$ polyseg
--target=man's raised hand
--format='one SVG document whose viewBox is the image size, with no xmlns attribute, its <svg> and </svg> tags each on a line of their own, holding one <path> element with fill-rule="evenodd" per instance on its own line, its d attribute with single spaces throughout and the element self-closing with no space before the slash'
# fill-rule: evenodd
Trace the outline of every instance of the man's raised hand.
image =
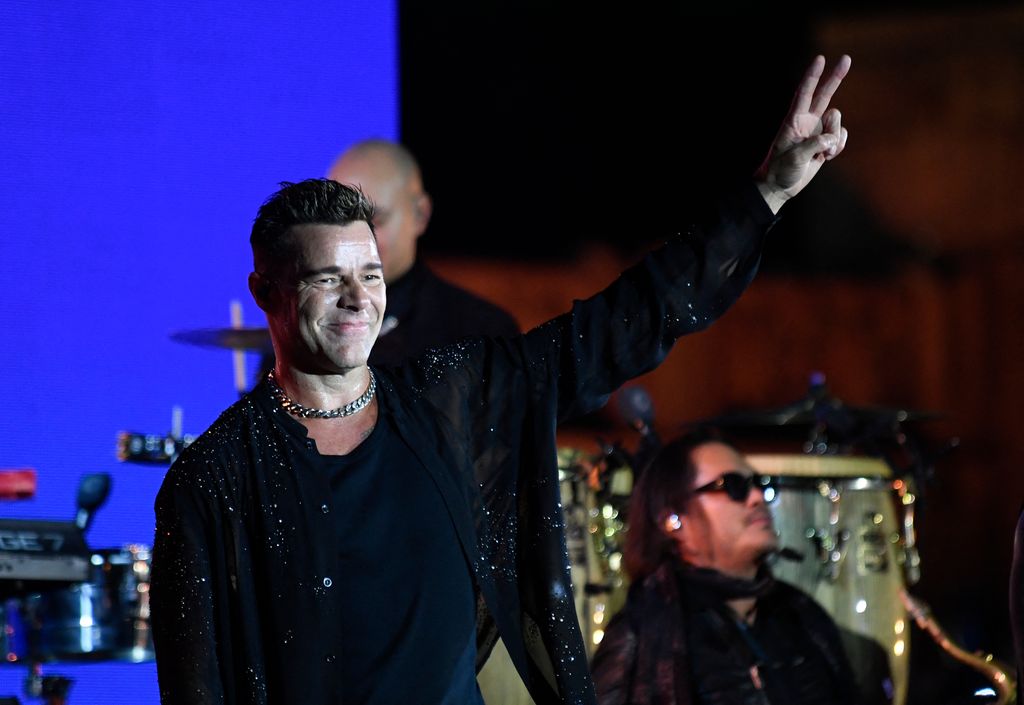
<svg viewBox="0 0 1024 705">
<path fill-rule="evenodd" d="M 828 107 L 831 99 L 849 70 L 852 62 L 848 55 L 841 56 L 825 81 L 820 82 L 825 66 L 825 58 L 819 55 L 812 62 L 805 73 L 794 96 L 790 109 L 774 140 L 767 156 L 755 175 L 758 188 L 773 212 L 777 213 L 783 204 L 802 190 L 814 177 L 824 162 L 835 158 L 845 148 L 848 132 L 841 124 L 841 115 L 838 109 Z"/>
</svg>

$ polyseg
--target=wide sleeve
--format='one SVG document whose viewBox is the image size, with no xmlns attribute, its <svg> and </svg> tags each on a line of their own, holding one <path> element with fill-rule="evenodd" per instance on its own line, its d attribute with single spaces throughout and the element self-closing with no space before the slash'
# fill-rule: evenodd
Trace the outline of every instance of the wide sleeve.
<svg viewBox="0 0 1024 705">
<path fill-rule="evenodd" d="M 516 338 L 473 339 L 426 353 L 395 371 L 395 391 L 406 395 L 405 411 L 435 433 L 418 435 L 413 447 L 425 454 L 434 451 L 453 480 L 452 507 L 468 507 L 471 518 L 455 522 L 476 545 L 471 558 L 477 580 L 514 662 L 537 702 L 553 702 L 556 697 L 587 703 L 593 699 L 582 639 L 575 616 L 555 460 L 557 422 L 599 407 L 616 387 L 658 365 L 679 336 L 704 328 L 738 298 L 757 270 L 763 237 L 775 219 L 752 184 L 722 200 L 711 216 L 653 253 L 592 298 L 575 303 L 570 311 Z M 407 424 L 406 433 L 415 435 L 418 424 Z"/>
<path fill-rule="evenodd" d="M 215 578 L 211 569 L 216 522 L 205 492 L 200 489 L 207 470 L 202 463 L 190 463 L 182 458 L 170 469 L 156 500 L 156 530 L 153 555 L 151 592 L 151 617 L 161 699 L 163 705 L 210 705 L 224 703 L 224 695 L 215 633 L 214 594 Z"/>
<path fill-rule="evenodd" d="M 737 300 L 756 274 L 765 233 L 774 222 L 774 217 L 752 184 L 747 184 L 719 200 L 706 218 L 644 258 L 605 289 L 587 300 L 575 302 L 571 311 L 529 332 L 524 338 L 524 357 L 534 366 L 541 362 L 549 368 L 556 367 L 559 421 L 596 409 L 617 387 L 659 365 L 679 337 L 706 328 Z"/>
</svg>

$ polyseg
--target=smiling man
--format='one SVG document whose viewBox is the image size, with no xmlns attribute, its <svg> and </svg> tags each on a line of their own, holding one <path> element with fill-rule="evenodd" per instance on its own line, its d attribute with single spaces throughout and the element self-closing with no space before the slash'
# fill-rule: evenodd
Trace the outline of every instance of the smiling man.
<svg viewBox="0 0 1024 705">
<path fill-rule="evenodd" d="M 767 503 L 775 494 L 767 478 L 757 475 L 735 448 L 698 432 L 668 444 L 655 458 L 635 486 L 630 505 L 625 562 L 632 584 L 626 606 L 610 623 L 592 663 L 600 705 L 671 703 L 681 705 L 847 705 L 857 702 L 852 671 L 846 658 L 837 627 L 819 605 L 796 588 L 773 579 L 764 560 L 779 547 Z"/>
<path fill-rule="evenodd" d="M 576 616 L 565 546 L 556 462 L 555 424 L 599 407 L 613 390 L 661 362 L 677 338 L 707 326 L 736 300 L 755 274 L 765 234 L 781 205 L 801 190 L 847 141 L 838 112 L 827 105 L 851 65 L 845 56 L 822 82 L 825 61 L 819 56 L 808 70 L 766 160 L 753 179 L 712 206 L 707 217 L 571 311 L 521 336 L 471 339 L 427 353 L 397 368 L 367 364 L 386 304 L 373 207 L 360 190 L 325 178 L 284 185 L 261 206 L 250 237 L 255 262 L 249 288 L 267 317 L 277 362 L 272 372 L 182 453 L 168 472 L 156 502 L 157 524 L 152 573 L 152 618 L 161 694 L 164 703 L 480 705 L 475 673 L 499 634 L 535 703 L 593 703 L 594 695 Z"/>
<path fill-rule="evenodd" d="M 514 336 L 520 330 L 510 313 L 440 277 L 419 257 L 418 248 L 421 239 L 429 234 L 433 202 L 425 187 L 420 167 L 412 153 L 403 145 L 382 139 L 368 139 L 353 144 L 340 155 L 328 172 L 328 178 L 359 188 L 375 206 L 373 225 L 389 295 L 387 314 L 380 337 L 371 354 L 371 364 L 394 365 L 418 355 L 427 349 L 447 345 L 471 336 Z"/>
</svg>

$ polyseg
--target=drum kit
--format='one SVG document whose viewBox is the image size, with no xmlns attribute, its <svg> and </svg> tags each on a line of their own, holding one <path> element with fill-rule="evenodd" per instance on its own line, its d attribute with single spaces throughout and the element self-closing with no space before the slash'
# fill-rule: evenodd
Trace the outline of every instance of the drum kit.
<svg viewBox="0 0 1024 705">
<path fill-rule="evenodd" d="M 814 597 L 836 622 L 858 683 L 879 685 L 891 705 L 904 705 L 909 698 L 911 626 L 915 624 L 946 653 L 978 672 L 989 685 L 990 699 L 973 701 L 1009 705 L 1017 689 L 1012 669 L 987 654 L 969 654 L 948 638 L 924 604 L 909 593 L 922 574 L 915 527 L 920 491 L 933 474 L 936 461 L 958 444 L 955 439 L 938 449 L 927 448 L 910 423 L 935 419 L 939 414 L 901 409 L 849 406 L 829 395 L 822 376 L 815 375 L 806 398 L 782 408 L 729 414 L 693 424 L 720 428 L 743 450 L 763 447 L 791 449 L 795 443 L 800 452 L 747 452 L 747 459 L 757 471 L 772 478 L 776 496 L 769 504 L 782 549 L 772 560 L 772 573 Z M 630 401 L 629 425 L 640 432 L 641 442 L 634 454 L 605 443 L 597 456 L 565 448 L 560 454 L 562 490 L 572 575 L 581 630 L 591 656 L 602 638 L 604 626 L 624 602 L 628 581 L 622 570 L 622 549 L 628 525 L 627 509 L 634 468 L 642 468 L 658 443 L 652 431 L 648 399 L 645 415 L 643 399 Z M 481 687 L 488 704 L 526 705 L 531 701 L 501 653 L 481 673 Z"/>
<path fill-rule="evenodd" d="M 934 452 L 905 424 L 937 418 L 937 414 L 899 409 L 848 406 L 829 395 L 822 376 L 815 375 L 805 398 L 782 408 L 729 414 L 696 423 L 721 428 L 743 448 L 767 439 L 787 452 L 747 452 L 752 467 L 773 478 L 777 497 L 769 504 L 783 550 L 773 564 L 773 573 L 813 596 L 836 621 L 856 675 L 863 682 L 885 683 L 892 705 L 905 705 L 908 693 L 911 623 L 915 623 L 953 657 L 981 672 L 992 685 L 997 705 L 1008 705 L 1016 689 L 1012 671 L 990 656 L 965 653 L 946 636 L 926 607 L 907 592 L 921 577 L 914 524 L 919 491 L 932 476 L 936 461 L 956 444 L 955 440 Z M 42 674 L 42 664 L 54 661 L 96 661 L 145 662 L 155 658 L 149 626 L 150 548 L 142 544 L 90 551 L 83 540 L 86 528 L 109 491 L 109 475 L 87 475 L 80 484 L 76 518 L 69 522 L 0 519 L 0 659 L 29 669 L 25 692 L 52 705 L 65 703 L 70 679 Z M 640 437 L 634 450 L 600 441 L 598 454 L 565 447 L 559 453 L 559 478 L 577 615 L 589 655 L 602 641 L 607 622 L 624 603 L 629 584 L 621 563 L 635 469 L 642 468 L 661 444 L 653 430 L 652 401 L 640 387 L 630 387 L 617 393 L 617 413 Z M 499 640 L 478 679 L 487 705 L 528 705 L 530 699 Z M 194 439 L 177 430 L 168 436 L 126 433 L 118 436 L 118 456 L 122 461 L 167 464 Z M 239 351 L 269 351 L 266 329 L 238 327 L 184 331 L 171 337 L 187 344 Z M 36 480 L 30 471 L 0 471 L 0 500 L 33 496 Z M 788 452 L 797 440 L 801 452 Z"/>
<path fill-rule="evenodd" d="M 137 663 L 154 660 L 154 653 L 149 625 L 150 548 L 144 544 L 97 550 L 89 548 L 84 537 L 95 512 L 105 502 L 110 490 L 110 475 L 101 473 L 84 476 L 80 481 L 75 519 L 66 522 L 0 518 L 0 656 L 5 664 L 27 667 L 26 694 L 52 705 L 65 704 L 72 680 L 58 675 L 43 675 L 43 663 L 114 661 Z M 24 499 L 35 495 L 35 471 L 0 471 L 0 499 Z M 5 491 L 14 483 L 21 484 L 20 492 Z"/>
<path fill-rule="evenodd" d="M 149 599 L 151 546 L 141 544 L 95 549 L 89 547 L 84 537 L 95 511 L 105 502 L 110 490 L 110 475 L 103 473 L 83 476 L 79 487 L 76 517 L 71 521 L 0 519 L 0 663 L 27 669 L 25 695 L 52 705 L 66 704 L 73 680 L 59 675 L 43 675 L 51 663 L 150 662 L 155 658 L 151 632 Z M 232 327 L 185 330 L 171 334 L 171 339 L 189 345 L 235 351 L 236 385 L 240 393 L 246 390 L 243 352 L 271 353 L 268 329 L 241 326 L 241 305 L 232 302 Z M 196 438 L 181 432 L 180 410 L 176 408 L 170 434 L 118 433 L 116 453 L 121 462 L 168 465 Z M 0 470 L 0 500 L 30 499 L 36 495 L 36 476 L 34 470 Z M 0 702 L 17 702 L 16 698 L 0 698 Z"/>
</svg>

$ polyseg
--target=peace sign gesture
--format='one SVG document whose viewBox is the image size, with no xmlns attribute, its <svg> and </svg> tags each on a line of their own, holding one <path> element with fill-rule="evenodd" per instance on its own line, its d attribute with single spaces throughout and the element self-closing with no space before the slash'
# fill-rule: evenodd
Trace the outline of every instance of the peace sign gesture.
<svg viewBox="0 0 1024 705">
<path fill-rule="evenodd" d="M 757 186 L 771 209 L 776 213 L 787 200 L 801 191 L 814 177 L 824 162 L 833 159 L 844 149 L 848 135 L 847 129 L 841 126 L 841 115 L 838 109 L 828 107 L 830 100 L 849 70 L 852 62 L 848 55 L 842 55 L 824 82 L 819 85 L 825 66 L 825 58 L 819 55 L 812 62 L 805 73 L 795 94 L 789 111 L 775 138 L 767 156 L 755 175 Z"/>
</svg>

